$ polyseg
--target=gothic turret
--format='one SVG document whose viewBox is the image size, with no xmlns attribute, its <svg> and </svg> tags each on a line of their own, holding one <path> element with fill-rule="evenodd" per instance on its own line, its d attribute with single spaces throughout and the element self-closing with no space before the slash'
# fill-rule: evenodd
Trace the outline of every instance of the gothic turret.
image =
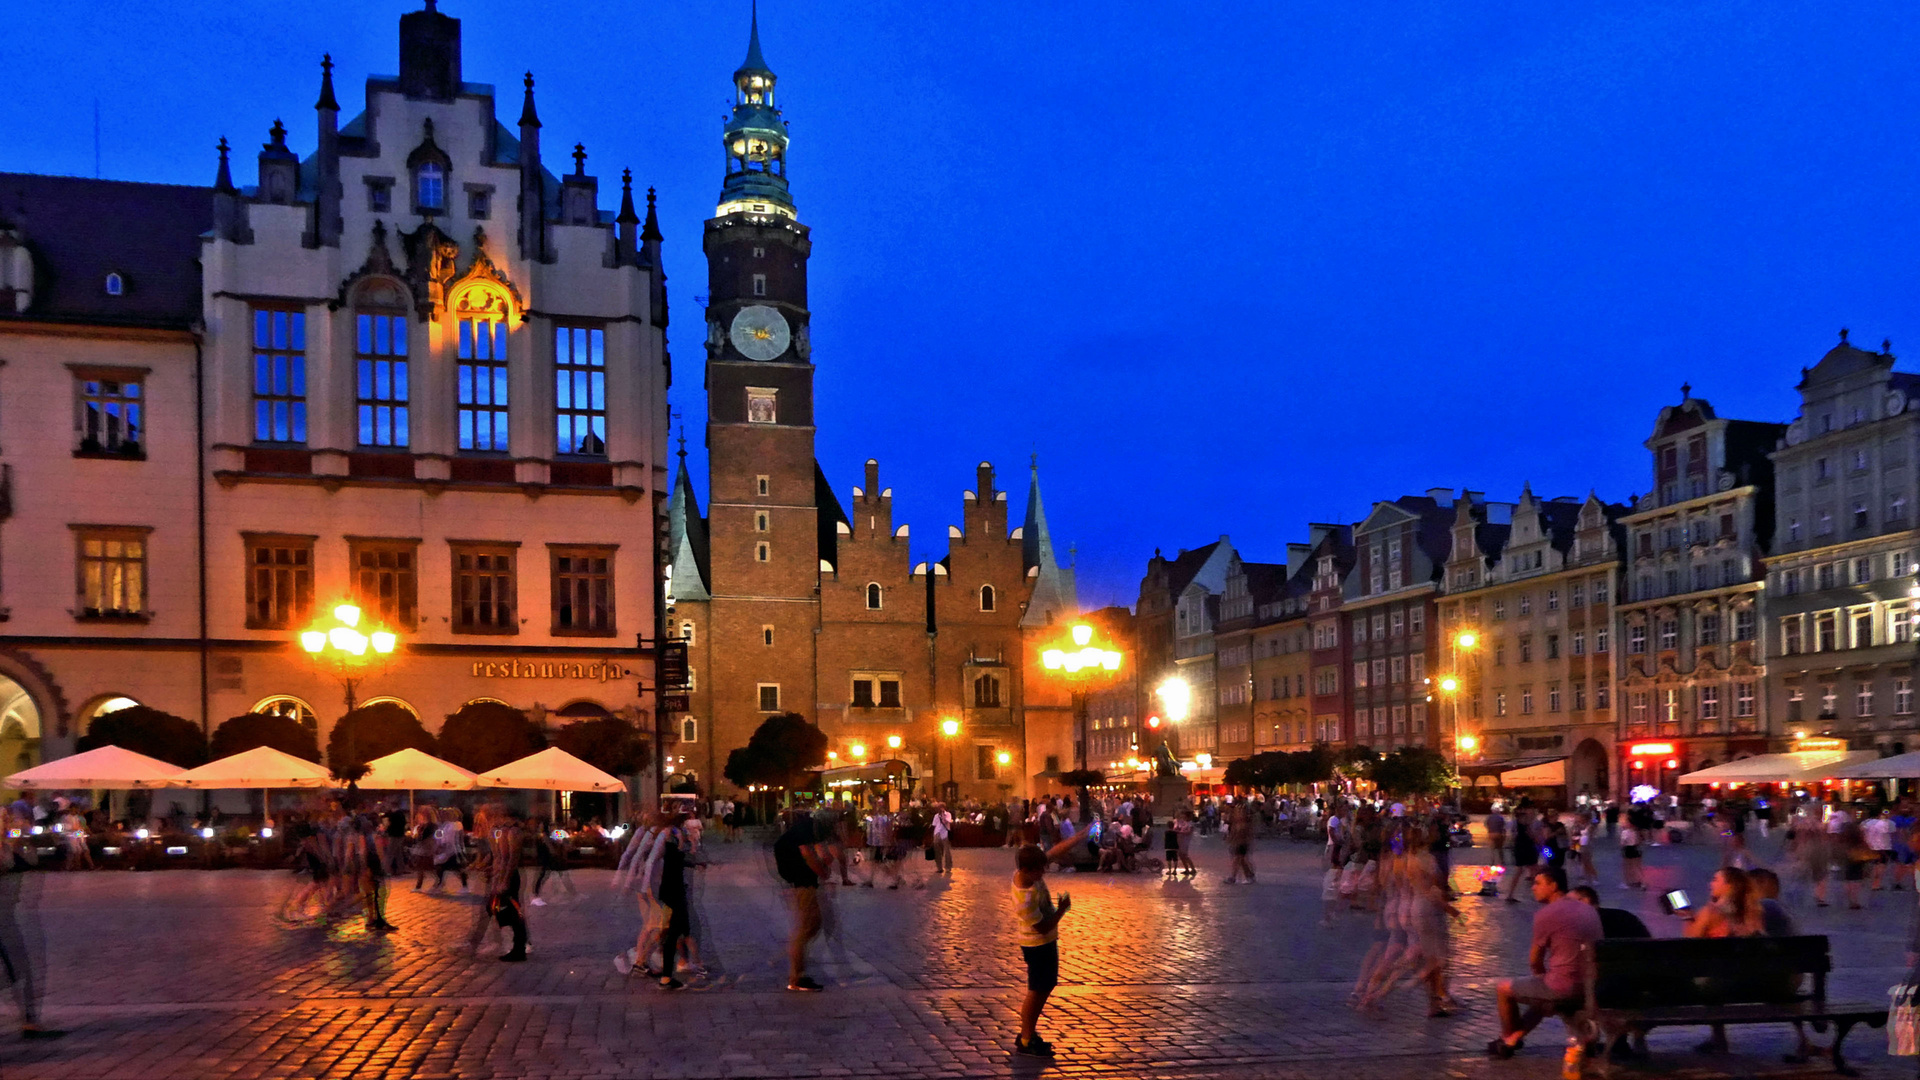
<svg viewBox="0 0 1920 1080">
<path fill-rule="evenodd" d="M 796 216 L 789 190 L 786 158 L 788 146 L 787 125 L 775 103 L 776 78 L 761 53 L 755 4 L 747 58 L 733 76 L 737 97 L 724 131 L 726 174 L 716 217 L 736 213 L 775 214 L 791 218 Z"/>
<path fill-rule="evenodd" d="M 534 77 L 530 71 L 525 74 L 523 109 L 519 121 L 519 169 L 520 173 L 519 232 L 520 251 L 523 257 L 535 261 L 544 261 L 546 248 L 544 171 L 541 162 L 539 136 L 542 125 L 537 115 L 534 98 Z"/>
<path fill-rule="evenodd" d="M 279 204 L 291 204 L 296 201 L 299 163 L 298 157 L 286 145 L 286 127 L 277 118 L 270 130 L 270 140 L 262 146 L 258 159 L 258 199 L 263 202 Z"/>
<path fill-rule="evenodd" d="M 230 147 L 226 138 L 222 137 L 217 145 L 219 159 L 214 189 L 213 232 L 221 238 L 238 244 L 251 241 L 240 194 L 232 179 L 229 158 Z"/>
<path fill-rule="evenodd" d="M 1024 566 L 1035 585 L 1020 625 L 1028 627 L 1045 626 L 1078 615 L 1077 590 L 1073 570 L 1058 564 L 1052 543 L 1039 488 L 1036 460 L 1031 469 L 1029 498 L 1021 535 Z"/>
<path fill-rule="evenodd" d="M 316 105 L 318 136 L 315 164 L 315 190 L 312 229 L 308 239 L 310 246 L 337 246 L 342 228 L 341 204 L 340 157 L 338 130 L 339 105 L 335 95 L 331 73 L 333 64 L 328 53 L 322 60 L 322 85 Z"/>
</svg>

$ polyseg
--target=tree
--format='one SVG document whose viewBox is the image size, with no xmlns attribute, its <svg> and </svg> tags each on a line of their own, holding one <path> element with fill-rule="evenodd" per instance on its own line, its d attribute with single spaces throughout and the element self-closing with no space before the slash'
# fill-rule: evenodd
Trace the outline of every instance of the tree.
<svg viewBox="0 0 1920 1080">
<path fill-rule="evenodd" d="M 825 763 L 828 741 L 825 733 L 796 713 L 781 713 L 770 717 L 757 728 L 747 745 L 730 753 L 723 775 L 738 787 L 762 786 L 791 789 L 799 774 Z"/>
<path fill-rule="evenodd" d="M 435 753 L 436 741 L 413 713 L 393 702 L 380 702 L 357 708 L 346 714 L 334 725 L 327 742 L 327 760 L 334 777 L 344 780 L 354 780 L 364 775 L 366 762 L 409 747 L 429 753 Z"/>
<path fill-rule="evenodd" d="M 650 745 L 631 722 L 614 717 L 608 716 L 574 721 L 554 732 L 553 745 L 614 776 L 631 776 L 644 771 L 649 765 Z"/>
<path fill-rule="evenodd" d="M 267 746 L 299 758 L 318 763 L 321 757 L 317 734 L 310 726 L 293 717 L 274 713 L 247 713 L 227 719 L 214 731 L 211 742 L 211 757 L 221 758 L 263 746 Z"/>
<path fill-rule="evenodd" d="M 95 716 L 89 724 L 86 734 L 77 741 L 77 750 L 85 751 L 111 745 L 145 755 L 184 769 L 198 766 L 209 761 L 206 738 L 200 727 L 189 720 L 143 705 L 135 705 Z"/>
<path fill-rule="evenodd" d="M 1369 777 L 1383 793 L 1408 797 L 1437 795 L 1449 789 L 1456 782 L 1453 769 L 1439 752 L 1425 747 L 1401 747 L 1371 763 L 1368 772 Z"/>
<path fill-rule="evenodd" d="M 1263 786 L 1262 781 L 1260 764 L 1256 759 L 1265 755 L 1256 755 L 1246 758 L 1238 758 L 1228 763 L 1223 772 L 1223 781 L 1227 786 L 1250 788 Z"/>
<path fill-rule="evenodd" d="M 520 710 L 498 702 L 470 702 L 448 717 L 437 737 L 438 756 L 476 773 L 492 770 L 545 748 L 547 741 L 545 733 Z"/>
</svg>

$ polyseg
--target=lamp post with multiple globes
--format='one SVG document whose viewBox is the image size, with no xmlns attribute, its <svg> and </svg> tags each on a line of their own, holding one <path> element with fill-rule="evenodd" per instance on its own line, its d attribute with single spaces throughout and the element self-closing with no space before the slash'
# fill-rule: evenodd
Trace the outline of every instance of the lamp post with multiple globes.
<svg viewBox="0 0 1920 1080">
<path fill-rule="evenodd" d="M 1479 638 L 1474 630 L 1461 630 L 1449 639 L 1449 671 L 1441 676 L 1436 683 L 1429 679 L 1445 697 L 1448 704 L 1449 724 L 1444 743 L 1455 775 L 1456 793 L 1456 806 L 1459 801 L 1459 764 L 1461 752 L 1472 754 L 1478 745 L 1477 737 L 1460 731 L 1460 697 L 1466 685 L 1462 664 L 1463 655 L 1472 659 L 1477 674 Z"/>
<path fill-rule="evenodd" d="M 1065 679 L 1070 689 L 1077 745 L 1077 767 L 1083 770 L 1088 767 L 1087 698 L 1091 683 L 1097 679 L 1104 682 L 1120 670 L 1123 657 L 1119 651 L 1099 647 L 1093 644 L 1094 629 L 1090 624 L 1078 623 L 1070 628 L 1071 650 L 1057 646 L 1043 650 L 1041 657 L 1043 668 Z"/>
<path fill-rule="evenodd" d="M 377 663 L 383 667 L 398 646 L 398 635 L 386 628 L 362 623 L 363 611 L 353 603 L 342 603 L 331 609 L 332 623 L 318 622 L 298 635 L 299 643 L 316 667 L 333 675 L 342 684 L 346 713 L 351 714 L 356 706 L 356 689 Z M 347 732 L 347 765 L 357 765 L 355 730 L 350 725 Z"/>
</svg>

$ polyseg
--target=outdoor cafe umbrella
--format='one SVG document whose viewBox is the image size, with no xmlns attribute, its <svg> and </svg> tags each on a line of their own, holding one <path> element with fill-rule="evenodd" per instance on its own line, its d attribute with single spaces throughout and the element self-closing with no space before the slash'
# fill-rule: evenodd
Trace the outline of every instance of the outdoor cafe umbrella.
<svg viewBox="0 0 1920 1080">
<path fill-rule="evenodd" d="M 555 793 L 555 816 L 558 816 L 558 792 L 565 791 L 624 792 L 626 788 L 623 782 L 560 748 L 550 747 L 481 774 L 476 785 L 483 787 L 549 790 Z"/>
<path fill-rule="evenodd" d="M 120 747 L 110 745 L 51 761 L 0 779 L 0 786 L 23 790 L 102 789 L 124 790 L 164 788 L 183 772 L 179 767 Z"/>
<path fill-rule="evenodd" d="M 1838 779 L 1883 780 L 1920 778 L 1920 750 L 1892 756 L 1856 762 L 1834 770 L 1829 776 Z"/>
<path fill-rule="evenodd" d="M 259 746 L 203 765 L 180 774 L 171 781 L 170 786 L 194 789 L 262 789 L 264 824 L 271 824 L 270 805 L 267 800 L 267 790 L 275 788 L 317 788 L 334 786 L 335 782 L 325 767 L 268 746 Z"/>
<path fill-rule="evenodd" d="M 421 789 L 450 790 L 471 790 L 475 785 L 476 775 L 467 770 L 414 748 L 407 748 L 367 762 L 367 773 L 356 781 L 358 787 L 365 789 L 408 790 L 411 810 L 413 791 Z"/>
</svg>

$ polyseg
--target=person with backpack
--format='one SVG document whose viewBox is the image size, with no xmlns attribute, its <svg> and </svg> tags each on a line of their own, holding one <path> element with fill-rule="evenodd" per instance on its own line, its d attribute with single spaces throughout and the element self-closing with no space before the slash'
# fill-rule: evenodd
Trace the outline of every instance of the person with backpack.
<svg viewBox="0 0 1920 1080">
<path fill-rule="evenodd" d="M 795 914 L 795 928 L 789 944 L 790 976 L 788 990 L 799 992 L 821 992 L 825 987 L 806 974 L 806 956 L 808 945 L 822 931 L 823 917 L 819 895 L 821 876 L 828 872 L 831 857 L 828 844 L 811 813 L 802 811 L 797 814 L 775 842 L 773 851 L 777 873 L 789 888 L 790 902 Z"/>
</svg>

